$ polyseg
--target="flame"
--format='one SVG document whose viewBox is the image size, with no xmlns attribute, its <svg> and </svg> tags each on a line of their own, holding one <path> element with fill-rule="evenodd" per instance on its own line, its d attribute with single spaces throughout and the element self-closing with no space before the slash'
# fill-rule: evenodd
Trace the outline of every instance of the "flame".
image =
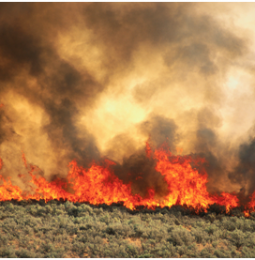
<svg viewBox="0 0 255 260">
<path fill-rule="evenodd" d="M 146 146 L 146 155 L 156 161 L 155 170 L 162 174 L 168 187 L 168 194 L 159 200 L 155 198 L 155 190 L 152 188 L 148 188 L 146 197 L 132 193 L 131 182 L 126 184 L 115 175 L 110 166 L 116 163 L 106 158 L 104 167 L 93 163 L 89 170 L 79 166 L 75 160 L 69 163 L 69 171 L 65 180 L 58 178 L 53 181 L 47 181 L 44 177 L 40 176 L 40 168 L 27 163 L 24 153 L 22 155 L 23 162 L 28 171 L 31 178 L 29 182 L 30 191 L 23 191 L 17 186 L 13 185 L 10 179 L 5 179 L 0 174 L 0 180 L 2 183 L 0 186 L 0 200 L 2 201 L 14 199 L 18 201 L 32 199 L 38 200 L 43 199 L 47 202 L 54 199 L 61 200 L 59 199 L 68 200 L 74 202 L 88 202 L 95 205 L 106 203 L 108 205 L 115 203 L 122 202 L 125 207 L 133 209 L 139 206 L 143 206 L 153 209 L 156 207 L 170 207 L 174 205 L 181 205 L 193 208 L 197 213 L 201 210 L 207 212 L 208 207 L 215 203 L 226 207 L 226 212 L 228 212 L 233 208 L 239 206 L 239 201 L 236 194 L 232 194 L 223 192 L 219 195 L 210 195 L 207 190 L 206 183 L 208 182 L 206 172 L 200 173 L 190 165 L 206 161 L 201 158 L 195 159 L 190 156 L 172 155 L 168 148 L 163 145 L 161 148 L 153 151 L 147 141 Z M 248 206 L 253 211 L 255 207 L 255 191 Z M 0 158 L 0 171 L 3 166 L 2 160 Z M 248 216 L 249 210 L 244 212 Z"/>
<path fill-rule="evenodd" d="M 244 210 L 243 212 L 245 217 L 250 217 L 250 211 L 248 210 Z"/>
<path fill-rule="evenodd" d="M 235 194 L 233 194 L 222 192 L 221 195 L 221 197 L 214 196 L 214 203 L 221 205 L 226 207 L 226 212 L 229 212 L 230 209 L 233 208 L 240 206 L 239 200 Z"/>
<path fill-rule="evenodd" d="M 249 201 L 247 206 L 245 210 L 244 209 L 244 213 L 245 217 L 249 217 L 252 211 L 253 213 L 255 210 L 255 190 L 252 195 L 250 197 L 250 201 Z"/>
<path fill-rule="evenodd" d="M 22 200 L 22 195 L 21 197 L 22 191 L 18 186 L 13 186 L 10 179 L 6 180 L 0 175 L 0 183 L 2 180 L 3 184 L 0 187 L 0 200 L 2 201 L 14 199 L 17 200 Z M 0 170 L 1 170 L 3 166 L 3 162 L 1 158 L 0 159 Z"/>
</svg>

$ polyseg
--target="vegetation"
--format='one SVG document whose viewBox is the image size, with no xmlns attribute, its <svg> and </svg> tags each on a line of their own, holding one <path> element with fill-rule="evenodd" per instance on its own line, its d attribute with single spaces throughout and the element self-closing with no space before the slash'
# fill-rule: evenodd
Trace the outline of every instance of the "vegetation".
<svg viewBox="0 0 255 260">
<path fill-rule="evenodd" d="M 152 210 L 142 209 L 135 211 L 131 211 L 119 205 L 105 206 L 107 205 L 93 206 L 85 204 L 66 202 L 51 201 L 46 204 L 42 202 L 26 201 L 19 202 L 12 201 L 8 202 L 0 202 L 0 258 L 11 257 L 27 258 L 62 257 L 105 257 L 114 258 L 137 257 L 135 258 L 160 257 L 168 258 L 175 257 L 207 257 L 255 257 L 255 216 L 246 219 L 240 211 L 234 216 L 212 212 L 196 215 L 189 210 L 181 207 L 176 207 Z"/>
</svg>

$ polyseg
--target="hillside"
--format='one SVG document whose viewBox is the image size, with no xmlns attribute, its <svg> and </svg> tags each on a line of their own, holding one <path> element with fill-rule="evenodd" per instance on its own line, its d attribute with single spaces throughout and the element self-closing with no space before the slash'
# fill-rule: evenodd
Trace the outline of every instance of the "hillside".
<svg viewBox="0 0 255 260">
<path fill-rule="evenodd" d="M 112 258 L 135 257 L 255 257 L 255 215 L 251 214 L 250 218 L 245 218 L 240 210 L 232 211 L 232 215 L 220 214 L 209 212 L 205 214 L 195 215 L 190 210 L 177 206 L 170 208 L 151 210 L 144 209 L 133 211 L 127 209 L 120 205 L 105 206 L 107 205 L 95 206 L 78 203 L 51 201 L 46 204 L 42 201 L 0 202 L 0 257 L 32 257 L 36 258 L 53 257 L 108 257 Z"/>
</svg>

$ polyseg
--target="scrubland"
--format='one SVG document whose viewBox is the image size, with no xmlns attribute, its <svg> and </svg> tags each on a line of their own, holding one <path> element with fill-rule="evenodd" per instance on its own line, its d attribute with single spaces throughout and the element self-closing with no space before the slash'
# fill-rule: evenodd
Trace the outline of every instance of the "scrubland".
<svg viewBox="0 0 255 260">
<path fill-rule="evenodd" d="M 72 258 L 81 257 L 99 257 L 121 258 L 130 257 L 141 258 L 152 257 L 162 258 L 181 257 L 207 257 L 255 257 L 255 214 L 251 214 L 250 218 L 245 218 L 240 210 L 233 211 L 228 215 L 218 212 L 212 209 L 207 213 L 195 214 L 191 210 L 178 206 L 154 210 L 142 209 L 134 211 L 129 210 L 120 205 L 105 206 L 105 205 L 95 206 L 79 203 L 51 201 L 47 203 L 31 201 L 11 202 L 0 202 L 0 258 L 11 257 L 25 258 L 66 257 Z"/>
</svg>

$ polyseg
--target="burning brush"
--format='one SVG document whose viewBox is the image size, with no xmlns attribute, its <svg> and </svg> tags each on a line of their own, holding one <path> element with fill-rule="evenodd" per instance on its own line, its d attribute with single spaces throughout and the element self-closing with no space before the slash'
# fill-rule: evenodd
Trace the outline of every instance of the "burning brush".
<svg viewBox="0 0 255 260">
<path fill-rule="evenodd" d="M 10 179 L 6 179 L 1 176 L 0 197 L 0 201 L 15 200 L 39 200 L 43 199 L 46 203 L 51 200 L 67 200 L 73 202 L 87 202 L 94 205 L 105 204 L 110 205 L 114 203 L 121 203 L 126 207 L 132 210 L 142 207 L 150 209 L 169 207 L 180 205 L 192 209 L 197 213 L 201 212 L 205 212 L 214 204 L 225 207 L 227 213 L 232 209 L 243 206 L 246 217 L 254 210 L 255 202 L 255 192 L 246 206 L 240 204 L 237 194 L 232 194 L 223 192 L 219 195 L 211 195 L 207 190 L 207 173 L 200 173 L 190 165 L 204 162 L 204 159 L 200 158 L 195 159 L 190 156 L 172 155 L 165 145 L 159 149 L 153 150 L 147 141 L 146 146 L 146 160 L 156 167 L 153 170 L 160 174 L 166 188 L 163 194 L 159 195 L 156 191 L 155 184 L 147 188 L 146 192 L 142 195 L 134 192 L 137 182 L 141 182 L 146 181 L 146 172 L 141 171 L 139 176 L 136 175 L 134 182 L 120 179 L 115 172 L 119 172 L 121 167 L 115 162 L 105 158 L 101 165 L 93 163 L 90 168 L 86 169 L 78 165 L 76 161 L 70 162 L 68 175 L 65 179 L 57 178 L 51 181 L 47 181 L 44 177 L 40 176 L 40 168 L 27 163 L 24 154 L 23 157 L 24 163 L 28 170 L 30 177 L 30 191 L 22 191 L 18 186 L 14 186 Z M 0 166 L 4 168 L 4 162 L 0 159 Z M 132 172 L 132 166 L 129 170 Z"/>
</svg>

